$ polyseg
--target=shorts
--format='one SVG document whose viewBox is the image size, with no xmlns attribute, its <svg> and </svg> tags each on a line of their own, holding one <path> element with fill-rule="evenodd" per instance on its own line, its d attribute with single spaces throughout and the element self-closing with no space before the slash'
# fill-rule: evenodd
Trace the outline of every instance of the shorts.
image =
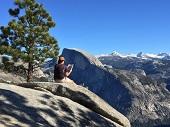
<svg viewBox="0 0 170 127">
<path fill-rule="evenodd" d="M 55 80 L 55 82 L 60 83 L 73 83 L 75 82 L 67 77 L 64 78 L 60 80 L 56 79 L 58 80 Z"/>
</svg>

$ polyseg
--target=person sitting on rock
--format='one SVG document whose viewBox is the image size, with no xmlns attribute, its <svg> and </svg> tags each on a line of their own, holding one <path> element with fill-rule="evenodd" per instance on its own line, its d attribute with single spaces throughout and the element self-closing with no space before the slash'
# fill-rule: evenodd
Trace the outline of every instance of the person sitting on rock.
<svg viewBox="0 0 170 127">
<path fill-rule="evenodd" d="M 73 66 L 69 64 L 67 67 L 65 64 L 65 58 L 63 56 L 59 56 L 58 62 L 59 63 L 55 65 L 54 70 L 54 81 L 60 83 L 73 83 L 75 82 L 67 77 L 71 74 Z"/>
</svg>

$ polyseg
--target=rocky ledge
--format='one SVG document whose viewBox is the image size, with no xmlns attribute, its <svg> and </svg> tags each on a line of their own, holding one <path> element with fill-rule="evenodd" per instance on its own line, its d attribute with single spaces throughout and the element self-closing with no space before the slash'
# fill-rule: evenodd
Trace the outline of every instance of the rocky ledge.
<svg viewBox="0 0 170 127">
<path fill-rule="evenodd" d="M 36 83 L 25 83 L 19 84 L 19 86 L 2 83 L 0 85 L 0 102 L 1 106 L 0 111 L 0 126 L 4 126 L 7 127 L 11 126 L 24 127 L 32 126 L 45 127 L 81 127 L 101 127 L 105 126 L 110 127 L 130 127 L 130 123 L 128 119 L 109 105 L 104 101 L 94 94 L 85 88 L 82 87 L 75 84 L 54 83 L 44 82 L 38 82 Z"/>
</svg>

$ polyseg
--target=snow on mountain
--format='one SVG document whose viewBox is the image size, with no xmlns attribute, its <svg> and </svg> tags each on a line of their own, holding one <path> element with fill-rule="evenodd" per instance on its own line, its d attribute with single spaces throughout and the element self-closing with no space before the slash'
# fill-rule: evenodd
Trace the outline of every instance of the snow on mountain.
<svg viewBox="0 0 170 127">
<path fill-rule="evenodd" d="M 159 56 L 156 54 L 151 54 L 147 53 L 143 55 L 142 58 L 155 58 L 162 59 L 163 57 L 164 56 Z"/>
<path fill-rule="evenodd" d="M 96 55 L 97 58 L 102 57 L 107 57 L 116 56 L 124 58 L 129 57 L 136 57 L 136 54 L 122 54 L 115 51 L 114 51 L 110 54 L 106 54 Z"/>
<path fill-rule="evenodd" d="M 144 59 L 163 59 L 170 60 L 170 54 L 165 53 L 161 53 L 157 54 L 148 53 L 142 54 L 144 53 L 140 52 L 136 54 L 122 54 L 115 51 L 114 51 L 110 54 L 106 54 L 96 55 L 97 58 L 102 57 L 108 57 L 117 56 L 122 58 L 133 57 Z"/>
<path fill-rule="evenodd" d="M 170 55 L 170 54 L 164 53 L 159 53 L 158 56 L 165 56 L 163 57 L 168 56 Z"/>
<path fill-rule="evenodd" d="M 157 54 L 145 53 L 147 54 L 143 54 L 141 58 L 144 59 L 163 59 L 170 60 L 170 54 L 165 53 L 161 53 Z"/>
</svg>

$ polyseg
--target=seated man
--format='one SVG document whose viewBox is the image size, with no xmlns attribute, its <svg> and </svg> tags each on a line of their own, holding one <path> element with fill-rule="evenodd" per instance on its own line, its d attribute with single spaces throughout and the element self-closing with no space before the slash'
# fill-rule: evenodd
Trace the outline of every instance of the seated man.
<svg viewBox="0 0 170 127">
<path fill-rule="evenodd" d="M 66 66 L 65 63 L 64 65 L 65 59 L 63 56 L 59 56 L 58 62 L 59 63 L 55 65 L 54 70 L 54 78 L 55 82 L 62 83 L 73 83 L 75 82 L 70 79 L 67 77 L 71 74 L 72 70 L 72 67 L 74 67 L 70 65 Z"/>
</svg>

